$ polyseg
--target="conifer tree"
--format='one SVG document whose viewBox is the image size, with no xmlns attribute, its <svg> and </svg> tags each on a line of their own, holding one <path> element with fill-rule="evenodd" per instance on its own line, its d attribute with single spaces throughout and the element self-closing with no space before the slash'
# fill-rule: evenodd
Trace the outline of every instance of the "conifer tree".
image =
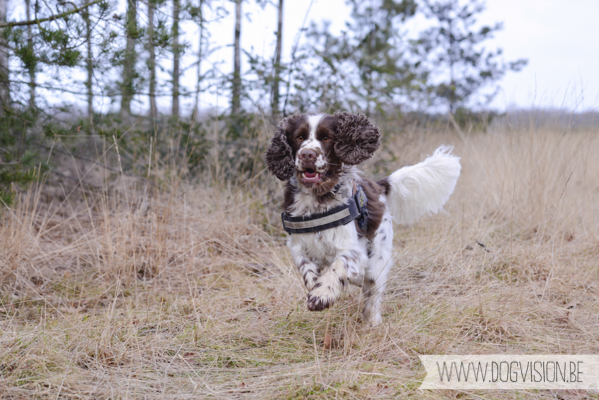
<svg viewBox="0 0 599 400">
<path fill-rule="evenodd" d="M 180 0 L 173 0 L 172 7 L 172 16 L 173 20 L 172 25 L 172 47 L 173 59 L 172 82 L 172 117 L 176 119 L 179 118 L 179 97 L 180 63 L 181 47 L 179 43 L 179 31 L 180 9 Z"/>
<path fill-rule="evenodd" d="M 241 46 L 240 42 L 241 38 L 242 0 L 235 0 L 235 19 L 234 42 L 234 67 L 232 79 L 231 115 L 236 115 L 239 113 L 241 106 Z"/>
<path fill-rule="evenodd" d="M 272 102 L 271 106 L 273 117 L 277 117 L 279 113 L 280 101 L 280 87 L 282 64 L 281 66 L 282 43 L 283 17 L 283 8 L 284 2 L 283 0 L 279 0 L 278 9 L 278 15 L 276 37 L 276 44 L 274 60 L 273 62 L 274 66 L 274 77 L 272 98 Z"/>
<path fill-rule="evenodd" d="M 125 27 L 126 45 L 122 64 L 121 101 L 121 117 L 126 117 L 131 115 L 131 103 L 135 94 L 136 66 L 137 56 L 136 45 L 139 34 L 138 21 L 137 0 L 127 0 L 127 8 L 125 22 Z"/>
<path fill-rule="evenodd" d="M 9 50 L 6 35 L 6 28 L 0 27 L 0 117 L 2 117 L 10 106 L 10 95 L 9 72 Z M 7 23 L 8 0 L 0 0 L 0 24 Z"/>
<path fill-rule="evenodd" d="M 148 0 L 148 14 L 147 43 L 146 45 L 148 52 L 147 66 L 149 70 L 149 93 L 150 117 L 154 120 L 157 116 L 156 91 L 157 78 L 156 77 L 156 61 L 155 38 L 155 17 L 154 15 L 156 4 L 154 0 Z"/>
<path fill-rule="evenodd" d="M 528 62 L 522 59 L 511 62 L 505 62 L 501 60 L 502 50 L 487 51 L 483 44 L 502 28 L 501 22 L 491 26 L 477 26 L 477 17 L 485 8 L 484 0 L 441 0 L 437 1 L 425 0 L 422 4 L 422 10 L 425 16 L 433 20 L 434 26 L 422 32 L 418 40 L 413 43 L 416 57 L 430 72 L 427 84 L 431 104 L 444 106 L 453 114 L 458 108 L 488 103 L 497 93 L 495 83 L 509 71 L 520 71 Z M 490 89 L 484 94 L 483 89 Z"/>
<path fill-rule="evenodd" d="M 376 110 L 380 111 L 386 106 L 411 90 L 411 86 L 416 79 L 418 70 L 416 64 L 406 56 L 409 49 L 408 42 L 401 35 L 402 24 L 416 13 L 416 3 L 412 0 L 373 0 L 369 1 L 349 0 L 352 10 L 352 20 L 346 23 L 347 30 L 338 36 L 332 35 L 327 24 L 320 27 L 313 23 L 307 34 L 310 43 L 304 48 L 303 64 L 297 69 L 295 77 L 296 83 L 303 91 L 294 94 L 291 102 L 301 109 L 319 108 L 325 110 L 352 109 L 370 114 Z"/>
<path fill-rule="evenodd" d="M 33 29 L 32 25 L 27 25 L 27 41 L 28 51 L 30 54 L 30 62 L 27 66 L 29 77 L 29 105 L 30 110 L 35 111 L 36 84 L 36 62 L 34 54 L 33 39 Z M 31 0 L 25 0 L 26 14 L 27 20 L 31 20 Z"/>
</svg>

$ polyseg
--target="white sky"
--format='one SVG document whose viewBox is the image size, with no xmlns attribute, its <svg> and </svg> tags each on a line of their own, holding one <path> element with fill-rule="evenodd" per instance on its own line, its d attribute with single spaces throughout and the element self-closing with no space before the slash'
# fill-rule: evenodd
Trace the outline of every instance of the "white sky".
<svg viewBox="0 0 599 400">
<path fill-rule="evenodd" d="M 522 107 L 539 106 L 574 109 L 578 111 L 599 109 L 599 24 L 596 20 L 599 16 L 599 0 L 487 0 L 488 8 L 481 21 L 504 21 L 504 30 L 498 33 L 494 42 L 504 49 L 506 59 L 529 58 L 529 63 L 521 73 L 508 74 L 501 83 L 503 91 L 494 103 L 499 107 L 506 107 L 512 104 Z"/>
<path fill-rule="evenodd" d="M 487 42 L 487 49 L 503 48 L 505 60 L 510 61 L 526 57 L 530 63 L 519 73 L 510 72 L 500 83 L 501 91 L 492 104 L 494 108 L 502 109 L 518 107 L 549 107 L 579 111 L 599 110 L 599 0 L 487 0 L 487 9 L 480 17 L 480 22 L 487 24 L 504 21 L 504 29 L 493 39 Z M 263 10 L 256 6 L 253 0 L 244 3 L 244 17 L 242 25 L 242 46 L 244 50 L 272 58 L 275 43 L 276 15 L 275 0 Z M 233 41 L 234 6 L 230 0 L 214 0 L 214 5 L 224 5 L 231 13 L 220 22 L 208 25 L 214 44 L 222 47 L 211 55 L 209 62 L 218 64 L 221 71 L 228 73 L 232 70 L 233 49 L 231 45 Z M 283 62 L 289 61 L 291 50 L 312 0 L 285 0 L 283 46 L 284 53 Z M 345 28 L 345 22 L 349 17 L 349 9 L 344 0 L 313 0 L 306 22 L 330 20 L 333 33 Z M 197 25 L 188 22 L 183 24 L 184 40 L 191 45 L 183 59 L 183 67 L 188 66 L 195 61 L 198 38 Z M 228 106 L 228 95 L 224 88 L 217 94 L 202 94 L 200 103 L 204 106 Z M 195 68 L 187 68 L 180 82 L 190 89 L 195 88 L 196 74 Z M 410 21 L 409 28 L 424 29 L 427 23 L 424 19 Z M 166 112 L 170 107 L 169 97 L 159 100 L 159 107 Z M 182 99 L 183 113 L 189 112 L 193 99 Z M 22 10 L 14 9 L 13 19 L 23 19 Z M 147 99 L 140 97 L 139 111 L 147 107 Z M 168 79 L 168 73 L 162 72 L 158 77 L 165 83 Z M 125 0 L 119 0 L 121 12 L 125 7 Z M 171 68 L 171 61 L 162 64 L 167 70 Z M 69 96 L 60 96 L 63 101 Z M 104 107 L 109 107 L 105 101 Z"/>
</svg>

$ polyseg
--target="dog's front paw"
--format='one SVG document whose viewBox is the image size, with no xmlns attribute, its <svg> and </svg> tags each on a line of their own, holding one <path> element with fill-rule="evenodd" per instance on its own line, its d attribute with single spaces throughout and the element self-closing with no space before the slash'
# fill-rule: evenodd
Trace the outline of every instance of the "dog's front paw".
<svg viewBox="0 0 599 400">
<path fill-rule="evenodd" d="M 327 288 L 323 288 L 322 283 L 317 283 L 312 290 L 308 295 L 307 306 L 310 311 L 321 311 L 328 308 L 333 305 L 335 299 L 331 290 Z"/>
<path fill-rule="evenodd" d="M 317 281 L 313 288 L 308 295 L 307 305 L 310 311 L 321 311 L 328 308 L 333 305 L 340 295 L 344 284 L 342 284 L 343 278 L 338 277 L 333 274 L 323 274 Z"/>
</svg>

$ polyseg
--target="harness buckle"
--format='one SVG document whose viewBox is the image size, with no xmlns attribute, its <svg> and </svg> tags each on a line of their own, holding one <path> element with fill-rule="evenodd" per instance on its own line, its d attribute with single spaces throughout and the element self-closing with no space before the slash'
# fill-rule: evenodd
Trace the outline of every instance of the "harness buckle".
<svg viewBox="0 0 599 400">
<path fill-rule="evenodd" d="M 361 186 L 357 186 L 356 192 L 354 196 L 354 200 L 358 208 L 360 214 L 357 218 L 356 221 L 360 230 L 366 231 L 368 220 L 367 198 Z"/>
</svg>

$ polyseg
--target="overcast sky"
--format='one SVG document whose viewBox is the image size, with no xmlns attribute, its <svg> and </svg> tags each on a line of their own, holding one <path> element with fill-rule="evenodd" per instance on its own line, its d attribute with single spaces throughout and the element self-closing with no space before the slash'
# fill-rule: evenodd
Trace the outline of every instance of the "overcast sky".
<svg viewBox="0 0 599 400">
<path fill-rule="evenodd" d="M 494 103 L 501 108 L 514 104 L 523 107 L 537 105 L 561 108 L 562 104 L 571 109 L 584 110 L 599 109 L 599 24 L 596 20 L 599 16 L 599 0 L 487 0 L 488 9 L 481 20 L 488 21 L 504 21 L 505 27 L 503 31 L 497 34 L 494 44 L 504 48 L 506 60 L 524 57 L 529 59 L 529 64 L 522 72 L 509 74 L 501 83 L 503 92 Z"/>
</svg>

